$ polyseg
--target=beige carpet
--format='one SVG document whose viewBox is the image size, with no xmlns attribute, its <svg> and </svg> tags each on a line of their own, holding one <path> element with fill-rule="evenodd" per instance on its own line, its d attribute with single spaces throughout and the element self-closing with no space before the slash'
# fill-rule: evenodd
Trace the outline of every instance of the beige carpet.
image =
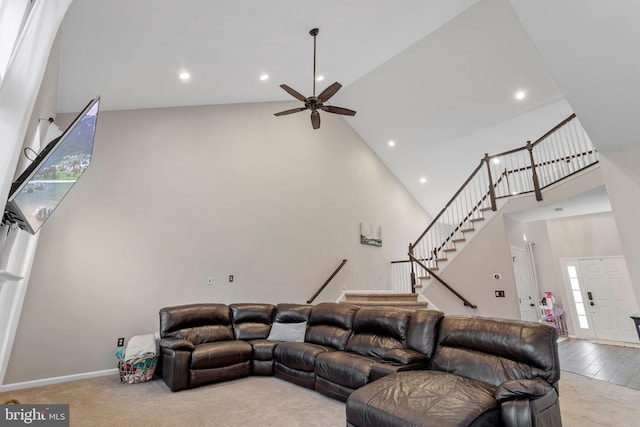
<svg viewBox="0 0 640 427">
<path fill-rule="evenodd" d="M 0 394 L 0 402 L 13 397 L 24 403 L 70 403 L 70 426 L 230 426 L 301 426 L 310 427 L 345 426 L 344 404 L 309 390 L 272 377 L 253 377 L 172 393 L 161 380 L 131 385 L 120 384 L 118 376 L 96 378 L 5 393 Z"/>
<path fill-rule="evenodd" d="M 310 427 L 345 426 L 344 403 L 327 398 L 320 394 L 272 377 L 254 377 L 173 393 L 159 380 L 142 384 L 128 385 L 120 384 L 118 376 L 97 378 L 4 393 L 0 393 L 0 402 L 14 397 L 25 403 L 70 403 L 71 426 L 254 426 L 277 427 L 298 426 Z M 630 389 L 563 371 L 560 385 L 563 426 L 606 426 L 628 427 L 640 425 L 640 391 Z"/>
<path fill-rule="evenodd" d="M 634 427 L 640 425 L 640 391 L 610 383 L 593 379 L 573 373 L 562 371 L 560 383 L 560 398 L 561 412 L 564 426 L 577 426 L 590 427 L 603 426 Z"/>
</svg>

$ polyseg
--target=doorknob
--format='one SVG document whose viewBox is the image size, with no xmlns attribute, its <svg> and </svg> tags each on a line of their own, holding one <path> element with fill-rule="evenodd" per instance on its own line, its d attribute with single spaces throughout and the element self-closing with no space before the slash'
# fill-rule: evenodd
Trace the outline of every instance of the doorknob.
<svg viewBox="0 0 640 427">
<path fill-rule="evenodd" d="M 590 306 L 595 306 L 595 303 L 592 301 L 590 301 Z"/>
<path fill-rule="evenodd" d="M 591 292 L 589 291 L 590 292 L 587 292 L 588 298 L 591 302 L 593 299 L 593 297 Z"/>
</svg>

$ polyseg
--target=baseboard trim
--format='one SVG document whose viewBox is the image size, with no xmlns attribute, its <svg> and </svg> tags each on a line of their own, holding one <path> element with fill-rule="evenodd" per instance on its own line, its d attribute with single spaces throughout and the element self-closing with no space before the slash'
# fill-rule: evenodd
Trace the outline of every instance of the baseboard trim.
<svg viewBox="0 0 640 427">
<path fill-rule="evenodd" d="M 77 374 L 42 379 L 4 385 L 0 385 L 0 392 L 6 392 L 43 386 L 86 379 L 98 377 L 118 374 L 119 372 L 117 368 Z"/>
</svg>

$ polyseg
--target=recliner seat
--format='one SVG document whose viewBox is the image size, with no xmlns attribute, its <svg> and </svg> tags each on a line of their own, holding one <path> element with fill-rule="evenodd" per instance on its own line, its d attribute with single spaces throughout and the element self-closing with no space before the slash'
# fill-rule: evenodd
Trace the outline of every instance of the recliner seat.
<svg viewBox="0 0 640 427">
<path fill-rule="evenodd" d="M 160 312 L 160 366 L 161 374 L 172 391 L 176 391 L 209 383 L 244 377 L 250 374 L 252 351 L 251 343 L 235 339 L 229 307 L 223 304 L 194 304 L 185 306 L 163 308 Z"/>
<path fill-rule="evenodd" d="M 275 349 L 274 354 L 275 363 L 274 368 L 275 376 L 311 389 L 315 389 L 316 378 L 315 373 L 315 362 L 319 354 L 344 350 L 350 336 L 354 316 L 358 310 L 357 306 L 350 304 L 321 303 L 311 309 L 304 342 L 287 342 L 279 344 Z"/>
<path fill-rule="evenodd" d="M 352 392 L 368 383 L 391 373 L 403 370 L 422 369 L 426 368 L 431 352 L 424 354 L 406 345 L 412 311 L 407 310 L 373 307 L 366 307 L 358 310 L 354 317 L 352 333 L 345 347 L 345 351 L 321 353 L 317 355 L 315 369 L 316 378 L 315 389 L 330 397 L 345 401 Z M 434 315 L 428 318 L 428 323 L 434 330 L 443 314 L 439 312 L 431 311 Z M 420 328 L 420 319 L 417 315 L 414 319 L 414 328 Z M 428 324 L 423 321 L 422 329 Z"/>
<path fill-rule="evenodd" d="M 275 314 L 276 306 L 269 304 L 238 303 L 240 304 L 229 304 L 232 316 L 234 335 L 236 339 L 246 341 L 252 346 L 251 369 L 251 374 L 256 375 L 272 375 L 273 369 L 273 350 L 276 344 L 267 340 Z"/>
</svg>

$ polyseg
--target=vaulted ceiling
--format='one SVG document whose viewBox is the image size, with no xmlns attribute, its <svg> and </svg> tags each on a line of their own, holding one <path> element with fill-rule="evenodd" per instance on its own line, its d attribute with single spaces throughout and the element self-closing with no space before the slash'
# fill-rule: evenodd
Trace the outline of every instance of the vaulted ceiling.
<svg viewBox="0 0 640 427">
<path fill-rule="evenodd" d="M 151 0 L 75 0 L 62 26 L 58 111 L 75 112 L 96 94 L 101 94 L 103 110 L 257 102 L 290 101 L 292 109 L 299 104 L 278 86 L 283 82 L 308 96 L 312 91 L 313 41 L 309 29 L 319 27 L 317 72 L 325 78 L 317 84 L 319 91 L 336 80 L 345 86 L 328 103 L 356 110 L 357 116 L 345 118 L 429 213 L 436 213 L 486 153 L 494 153 L 523 145 L 528 140 L 535 139 L 573 111 L 508 0 L 361 0 L 316 2 L 289 0 L 227 2 Z M 308 112 L 273 119 L 310 121 Z M 323 127 L 343 117 L 323 113 Z M 191 74 L 189 81 L 181 81 L 177 76 L 185 70 Z M 517 101 L 515 92 L 524 91 L 527 97 Z M 269 74 L 268 80 L 259 80 L 262 74 Z"/>
</svg>

